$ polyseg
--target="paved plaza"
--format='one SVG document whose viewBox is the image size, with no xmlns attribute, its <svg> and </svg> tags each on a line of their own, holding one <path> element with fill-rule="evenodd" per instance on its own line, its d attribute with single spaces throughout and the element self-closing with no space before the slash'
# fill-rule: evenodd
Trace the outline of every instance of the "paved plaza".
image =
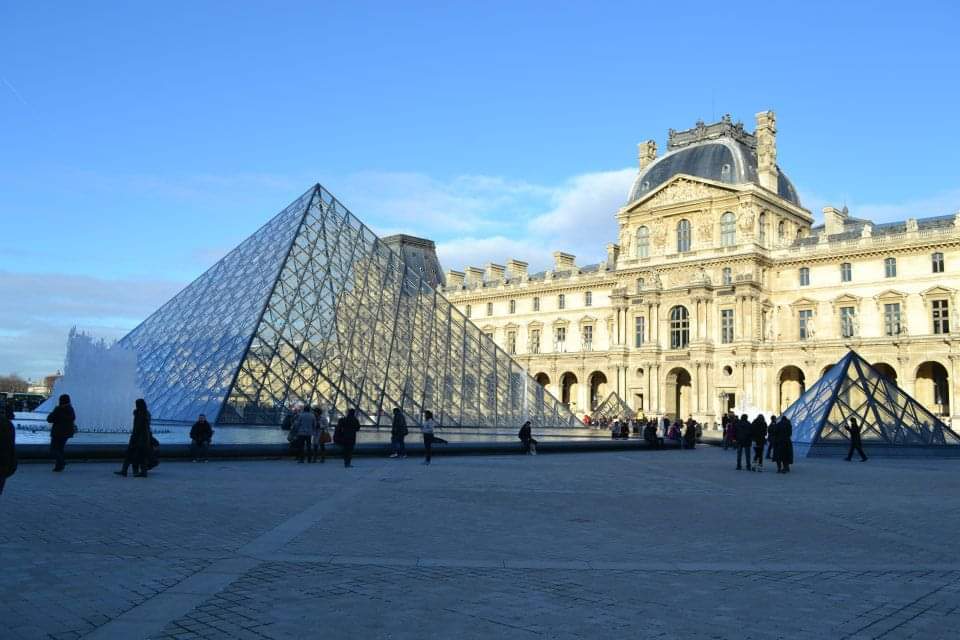
<svg viewBox="0 0 960 640">
<path fill-rule="evenodd" d="M 694 451 L 624 452 L 488 457 L 438 457 L 429 468 L 416 461 L 361 458 L 347 471 L 337 459 L 324 465 L 299 465 L 289 461 L 215 461 L 205 464 L 164 462 L 148 480 L 115 477 L 113 464 L 71 464 L 63 474 L 52 474 L 46 464 L 23 464 L 0 499 L 0 638 L 455 638 L 956 638 L 960 632 L 960 555 L 954 542 L 960 523 L 960 509 L 950 496 L 960 492 L 960 461 L 938 460 L 800 460 L 791 474 L 735 472 L 732 452 L 703 446 Z"/>
</svg>

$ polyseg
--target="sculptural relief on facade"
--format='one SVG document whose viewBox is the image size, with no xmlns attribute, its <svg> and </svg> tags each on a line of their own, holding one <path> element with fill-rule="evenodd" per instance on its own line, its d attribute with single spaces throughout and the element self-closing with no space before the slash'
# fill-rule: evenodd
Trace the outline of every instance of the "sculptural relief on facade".
<svg viewBox="0 0 960 640">
<path fill-rule="evenodd" d="M 651 207 L 656 207 L 711 197 L 712 193 L 710 188 L 703 184 L 681 179 L 668 186 L 657 193 L 646 203 Z"/>
</svg>

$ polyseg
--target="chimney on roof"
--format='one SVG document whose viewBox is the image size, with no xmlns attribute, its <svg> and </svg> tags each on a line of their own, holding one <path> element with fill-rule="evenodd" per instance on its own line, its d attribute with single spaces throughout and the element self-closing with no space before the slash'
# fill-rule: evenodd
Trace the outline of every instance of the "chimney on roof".
<svg viewBox="0 0 960 640">
<path fill-rule="evenodd" d="M 554 264 L 554 271 L 560 271 L 569 270 L 575 268 L 575 255 L 559 251 L 553 252 Z"/>
<path fill-rule="evenodd" d="M 499 281 L 504 279 L 505 269 L 503 265 L 492 263 L 487 263 L 485 272 L 486 274 L 486 279 L 488 282 L 495 281 Z"/>
<path fill-rule="evenodd" d="M 764 111 L 756 114 L 756 128 L 755 132 L 757 155 L 757 166 L 759 182 L 762 187 L 776 193 L 778 192 L 778 178 L 776 140 L 776 117 L 774 111 Z"/>
<path fill-rule="evenodd" d="M 839 210 L 831 206 L 823 207 L 823 212 L 825 228 L 825 235 L 831 235 L 838 234 L 843 232 L 846 221 L 848 218 L 848 210 L 845 208 Z"/>
<path fill-rule="evenodd" d="M 638 153 L 639 169 L 642 170 L 650 164 L 656 159 L 657 151 L 656 141 L 652 140 L 648 140 L 638 144 Z"/>
<path fill-rule="evenodd" d="M 528 276 L 528 263 L 514 259 L 508 260 L 506 265 L 507 271 L 511 280 L 525 280 Z"/>
<path fill-rule="evenodd" d="M 477 267 L 466 267 L 464 271 L 466 275 L 466 284 L 469 286 L 480 284 L 483 282 L 484 270 Z"/>
</svg>

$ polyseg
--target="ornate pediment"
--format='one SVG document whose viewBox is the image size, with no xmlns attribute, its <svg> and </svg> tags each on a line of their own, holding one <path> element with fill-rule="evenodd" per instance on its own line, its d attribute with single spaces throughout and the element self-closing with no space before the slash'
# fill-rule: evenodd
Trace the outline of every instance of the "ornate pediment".
<svg viewBox="0 0 960 640">
<path fill-rule="evenodd" d="M 900 301 L 906 298 L 906 294 L 897 290 L 889 289 L 878 294 L 873 298 L 878 302 L 886 301 L 895 302 Z"/>
<path fill-rule="evenodd" d="M 937 285 L 929 288 L 921 292 L 921 296 L 925 298 L 932 297 L 950 297 L 955 291 L 952 289 Z"/>
<path fill-rule="evenodd" d="M 685 178 L 678 177 L 652 193 L 644 202 L 645 207 L 654 208 L 685 202 L 709 198 L 714 195 L 714 189 L 704 183 Z"/>
</svg>

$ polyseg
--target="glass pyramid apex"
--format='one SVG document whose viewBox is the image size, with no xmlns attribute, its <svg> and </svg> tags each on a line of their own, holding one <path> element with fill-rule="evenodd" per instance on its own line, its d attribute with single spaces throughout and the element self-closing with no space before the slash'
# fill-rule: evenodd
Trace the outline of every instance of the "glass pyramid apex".
<svg viewBox="0 0 960 640">
<path fill-rule="evenodd" d="M 300 400 L 325 406 L 339 413 L 354 407 L 366 423 L 378 422 L 399 406 L 411 424 L 419 424 L 424 410 L 431 410 L 443 426 L 514 427 L 529 419 L 538 427 L 582 426 L 579 420 L 427 282 L 397 254 L 320 185 L 315 185 L 120 341 L 138 354 L 138 379 L 156 418 L 188 422 L 201 413 L 220 423 L 277 425 L 292 402 Z"/>
</svg>

